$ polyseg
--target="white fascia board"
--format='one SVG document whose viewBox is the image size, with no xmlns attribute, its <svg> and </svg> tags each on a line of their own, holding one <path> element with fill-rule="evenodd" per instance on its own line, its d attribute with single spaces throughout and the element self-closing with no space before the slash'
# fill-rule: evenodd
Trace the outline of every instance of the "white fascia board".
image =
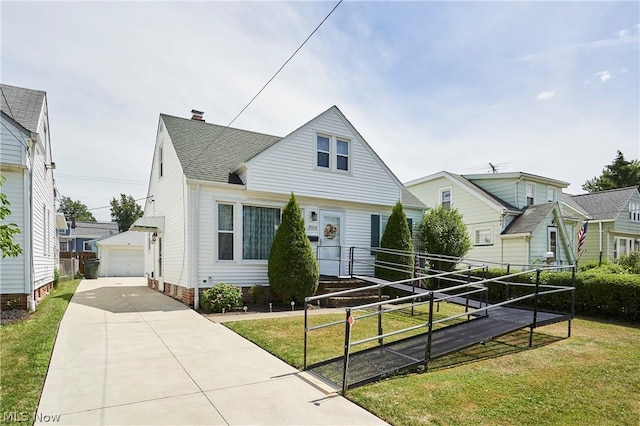
<svg viewBox="0 0 640 426">
<path fill-rule="evenodd" d="M 530 232 L 525 232 L 527 233 L 507 234 L 502 234 L 501 233 L 500 238 L 505 239 L 528 238 L 532 237 Z"/>
</svg>

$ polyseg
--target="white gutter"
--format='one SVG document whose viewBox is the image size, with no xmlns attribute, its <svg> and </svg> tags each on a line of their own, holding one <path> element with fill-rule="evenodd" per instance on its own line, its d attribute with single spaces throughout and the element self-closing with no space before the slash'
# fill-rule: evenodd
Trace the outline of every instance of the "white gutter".
<svg viewBox="0 0 640 426">
<path fill-rule="evenodd" d="M 194 310 L 197 310 L 199 307 L 199 269 L 198 267 L 199 261 L 196 248 L 199 245 L 197 240 L 198 234 L 197 229 L 199 229 L 198 216 L 199 218 L 199 204 L 200 188 L 200 184 L 196 184 L 195 192 L 195 202 L 193 224 L 192 230 L 193 229 L 191 241 L 192 243 L 192 247 L 190 251 L 190 254 L 193 260 L 193 276 L 195 277 L 194 300 Z"/>
</svg>

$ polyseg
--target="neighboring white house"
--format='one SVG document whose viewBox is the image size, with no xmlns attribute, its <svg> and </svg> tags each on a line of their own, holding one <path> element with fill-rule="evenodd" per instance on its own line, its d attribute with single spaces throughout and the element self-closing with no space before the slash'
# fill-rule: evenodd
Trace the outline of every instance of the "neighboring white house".
<svg viewBox="0 0 640 426">
<path fill-rule="evenodd" d="M 51 290 L 54 279 L 54 270 L 58 263 L 57 223 L 62 230 L 66 225 L 63 215 L 56 215 L 53 170 L 55 166 L 52 160 L 46 92 L 2 84 L 0 98 L 1 109 L 0 158 L 0 173 L 6 180 L 0 191 L 6 195 L 10 205 L 11 215 L 4 219 L 2 223 L 15 223 L 22 232 L 13 237 L 23 250 L 22 254 L 15 258 L 7 257 L 0 259 L 0 288 L 2 308 L 11 307 L 34 310 L 37 302 Z"/>
<path fill-rule="evenodd" d="M 96 240 L 95 241 L 97 248 L 97 256 L 99 260 L 99 268 L 98 275 L 101 277 L 140 277 L 144 276 L 144 250 L 146 241 L 146 237 L 143 233 L 130 231 L 126 231 L 112 236 Z"/>
<path fill-rule="evenodd" d="M 268 284 L 267 263 L 269 252 L 281 215 L 281 211 L 293 192 L 303 212 L 307 233 L 318 256 L 322 275 L 339 276 L 349 272 L 347 259 L 349 247 L 361 247 L 360 256 L 372 258 L 367 248 L 378 245 L 386 220 L 397 200 L 403 202 L 407 216 L 416 228 L 425 206 L 409 192 L 371 148 L 335 105 L 283 138 L 205 123 L 200 112 L 195 111 L 192 120 L 160 114 L 147 200 L 143 215 L 129 229 L 147 232 L 145 255 L 145 270 L 150 286 L 192 305 L 198 301 L 198 290 L 222 281 L 246 287 Z M 363 263 L 355 265 L 354 273 L 372 273 L 372 267 Z"/>
<path fill-rule="evenodd" d="M 407 188 L 430 208 L 443 205 L 447 208 L 456 208 L 462 215 L 472 242 L 472 247 L 467 257 L 476 260 L 496 263 L 490 266 L 498 267 L 513 264 L 522 265 L 546 262 L 546 253 L 553 253 L 553 261 L 558 264 L 573 264 L 575 260 L 574 240 L 578 229 L 579 218 L 563 215 L 562 190 L 568 186 L 567 182 L 522 172 L 463 175 L 443 171 L 406 183 Z"/>
</svg>

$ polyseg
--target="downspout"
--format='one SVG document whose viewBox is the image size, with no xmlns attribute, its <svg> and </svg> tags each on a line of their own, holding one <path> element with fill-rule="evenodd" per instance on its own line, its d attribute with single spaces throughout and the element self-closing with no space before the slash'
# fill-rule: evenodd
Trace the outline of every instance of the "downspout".
<svg viewBox="0 0 640 426">
<path fill-rule="evenodd" d="M 31 137 L 31 153 L 30 160 L 31 166 L 29 170 L 28 188 L 27 195 L 28 193 L 29 218 L 27 225 L 28 229 L 27 236 L 29 250 L 28 251 L 29 283 L 29 293 L 28 310 L 33 313 L 36 309 L 35 292 L 35 268 L 33 250 L 33 225 L 34 215 L 33 211 L 34 207 L 33 184 L 33 173 L 35 165 L 35 149 L 37 141 Z"/>
<path fill-rule="evenodd" d="M 198 245 L 197 239 L 199 226 L 198 220 L 199 214 L 199 206 L 200 188 L 200 184 L 198 183 L 195 190 L 195 202 L 193 224 L 192 230 L 193 229 L 191 241 L 192 241 L 192 246 L 191 255 L 194 260 L 193 269 L 193 274 L 195 278 L 194 301 L 194 310 L 197 310 L 199 307 L 199 258 L 196 249 Z"/>
<path fill-rule="evenodd" d="M 600 220 L 599 225 L 599 264 L 600 266 L 602 262 L 603 248 L 602 240 L 603 232 L 602 227 L 602 223 Z"/>
</svg>

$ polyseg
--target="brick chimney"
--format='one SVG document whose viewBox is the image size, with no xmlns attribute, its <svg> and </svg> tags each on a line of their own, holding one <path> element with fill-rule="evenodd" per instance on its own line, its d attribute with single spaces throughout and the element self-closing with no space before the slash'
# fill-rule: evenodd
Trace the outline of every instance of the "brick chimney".
<svg viewBox="0 0 640 426">
<path fill-rule="evenodd" d="M 203 116 L 204 112 L 193 109 L 191 110 L 192 116 L 192 120 L 200 121 L 204 122 Z"/>
</svg>

